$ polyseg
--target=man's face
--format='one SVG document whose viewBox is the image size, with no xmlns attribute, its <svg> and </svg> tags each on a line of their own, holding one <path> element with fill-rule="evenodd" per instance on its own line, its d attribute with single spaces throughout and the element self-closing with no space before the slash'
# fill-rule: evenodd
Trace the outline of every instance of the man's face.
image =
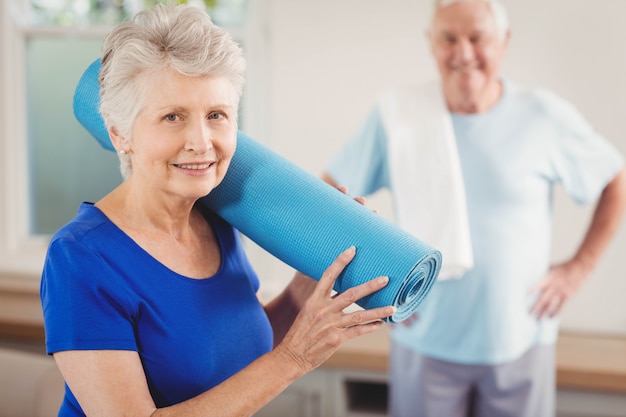
<svg viewBox="0 0 626 417">
<path fill-rule="evenodd" d="M 436 12 L 429 35 L 433 54 L 438 66 L 448 101 L 460 100 L 478 102 L 484 101 L 498 84 L 499 68 L 507 46 L 508 34 L 499 33 L 496 23 L 489 5 L 482 1 L 461 1 L 439 8 Z"/>
</svg>

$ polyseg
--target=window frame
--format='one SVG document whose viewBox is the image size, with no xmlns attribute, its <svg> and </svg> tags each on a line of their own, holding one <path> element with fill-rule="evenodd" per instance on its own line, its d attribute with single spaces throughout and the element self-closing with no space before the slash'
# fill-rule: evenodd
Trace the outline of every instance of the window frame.
<svg viewBox="0 0 626 417">
<path fill-rule="evenodd" d="M 2 150 L 2 166 L 0 170 L 0 193 L 3 197 L 0 211 L 0 281 L 3 285 L 8 278 L 15 285 L 14 275 L 20 275 L 19 283 L 29 286 L 38 281 L 38 276 L 42 265 L 48 238 L 41 236 L 30 236 L 28 228 L 28 193 L 29 187 L 27 141 L 25 69 L 25 45 L 27 38 L 27 31 L 14 16 L 19 12 L 16 2 L 4 1 L 1 11 L 2 27 L 2 60 L 3 64 L 1 69 L 3 94 L 0 106 L 0 124 L 2 131 L 0 138 L 0 146 Z"/>
</svg>

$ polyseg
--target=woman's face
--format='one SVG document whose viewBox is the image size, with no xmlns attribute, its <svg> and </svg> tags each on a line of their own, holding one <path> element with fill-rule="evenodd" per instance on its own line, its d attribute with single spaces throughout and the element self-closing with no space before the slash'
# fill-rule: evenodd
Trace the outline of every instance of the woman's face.
<svg viewBox="0 0 626 417">
<path fill-rule="evenodd" d="M 133 183 L 176 196 L 195 200 L 207 194 L 220 183 L 225 176 L 236 147 L 238 96 L 230 81 L 223 77 L 191 77 L 185 76 L 172 69 L 165 69 L 144 75 L 145 86 L 144 103 L 133 124 L 129 150 L 132 163 L 132 178 Z"/>
</svg>

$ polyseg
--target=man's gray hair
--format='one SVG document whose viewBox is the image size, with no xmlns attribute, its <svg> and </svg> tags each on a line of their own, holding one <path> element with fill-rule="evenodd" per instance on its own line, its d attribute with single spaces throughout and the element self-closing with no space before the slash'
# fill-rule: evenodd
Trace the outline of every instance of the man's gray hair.
<svg viewBox="0 0 626 417">
<path fill-rule="evenodd" d="M 497 29 L 500 36 L 505 37 L 509 29 L 509 24 L 508 15 L 506 9 L 502 3 L 498 0 L 435 0 L 434 11 L 435 13 L 438 9 L 455 3 L 473 1 L 481 1 L 488 4 L 493 14 Z"/>
</svg>

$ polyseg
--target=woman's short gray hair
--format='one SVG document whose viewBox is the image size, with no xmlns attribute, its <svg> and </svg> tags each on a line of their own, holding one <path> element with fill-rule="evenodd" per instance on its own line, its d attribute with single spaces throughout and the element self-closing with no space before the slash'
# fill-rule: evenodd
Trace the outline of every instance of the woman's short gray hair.
<svg viewBox="0 0 626 417">
<path fill-rule="evenodd" d="M 487 3 L 491 10 L 498 30 L 499 34 L 503 40 L 509 30 L 509 24 L 508 15 L 505 7 L 500 1 L 496 0 L 435 0 L 434 13 L 438 9 L 452 4 L 464 1 L 481 1 Z"/>
<path fill-rule="evenodd" d="M 200 8 L 194 6 L 167 4 L 158 4 L 151 9 L 139 12 L 131 21 L 122 23 L 115 27 L 105 39 L 102 48 L 102 64 L 99 76 L 101 105 L 100 110 L 107 127 L 113 127 L 123 136 L 129 136 L 134 121 L 143 102 L 146 87 L 141 81 L 141 75 L 153 70 L 169 67 L 185 75 L 194 77 L 213 76 L 229 78 L 238 93 L 237 100 L 241 97 L 244 83 L 245 61 L 240 47 L 225 30 L 213 24 L 208 14 Z M 125 179 L 130 173 L 131 169 L 129 155 L 120 155 L 121 172 Z"/>
</svg>

